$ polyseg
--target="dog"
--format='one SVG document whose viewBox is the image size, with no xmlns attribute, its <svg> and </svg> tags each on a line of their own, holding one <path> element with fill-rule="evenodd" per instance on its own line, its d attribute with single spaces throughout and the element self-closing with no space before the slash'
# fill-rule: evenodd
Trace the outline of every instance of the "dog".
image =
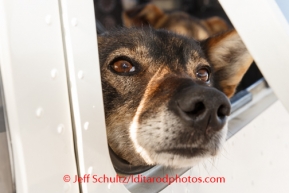
<svg viewBox="0 0 289 193">
<path fill-rule="evenodd" d="M 229 99 L 234 93 L 237 86 L 253 60 L 236 31 L 234 30 L 212 37 L 200 42 L 193 39 L 164 30 L 157 30 L 150 28 L 139 29 L 135 28 L 122 28 L 117 30 L 98 35 L 99 54 L 107 130 L 108 144 L 115 154 L 133 166 L 140 166 L 161 165 L 174 168 L 192 167 L 205 158 L 216 156 L 225 140 L 226 134 L 226 120 L 230 113 L 230 104 Z"/>
<path fill-rule="evenodd" d="M 149 4 L 141 5 L 135 7 L 131 9 L 127 10 L 122 13 L 122 18 L 124 26 L 129 27 L 139 27 L 149 25 L 156 29 L 164 29 L 199 40 L 203 40 L 209 37 L 226 31 L 230 29 L 229 25 L 221 18 L 216 16 L 201 20 L 197 18 L 191 16 L 184 12 L 179 11 L 168 13 L 166 13 L 155 5 L 150 3 Z"/>
</svg>

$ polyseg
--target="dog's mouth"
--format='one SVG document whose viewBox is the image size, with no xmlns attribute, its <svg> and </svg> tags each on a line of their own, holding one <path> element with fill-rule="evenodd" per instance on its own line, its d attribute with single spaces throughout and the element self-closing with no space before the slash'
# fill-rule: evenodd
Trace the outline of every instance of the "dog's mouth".
<svg viewBox="0 0 289 193">
<path fill-rule="evenodd" d="M 167 153 L 175 155 L 178 155 L 184 157 L 190 158 L 200 156 L 206 155 L 205 154 L 209 151 L 203 148 L 170 148 L 172 149 L 160 150 L 156 152 L 159 153 Z"/>
<path fill-rule="evenodd" d="M 109 146 L 109 151 L 111 160 L 115 170 L 118 174 L 127 175 L 133 175 L 142 173 L 150 169 L 155 166 L 144 166 L 140 165 L 140 166 L 131 165 L 130 163 L 123 159 L 118 156 Z"/>
</svg>

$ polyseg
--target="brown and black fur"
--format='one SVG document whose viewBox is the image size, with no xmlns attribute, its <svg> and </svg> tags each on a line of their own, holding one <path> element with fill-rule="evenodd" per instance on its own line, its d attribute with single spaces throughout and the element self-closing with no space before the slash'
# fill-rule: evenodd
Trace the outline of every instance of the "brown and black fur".
<svg viewBox="0 0 289 193">
<path fill-rule="evenodd" d="M 146 4 L 144 5 L 140 5 L 132 9 L 123 12 L 122 16 L 123 24 L 127 27 L 137 27 L 149 25 L 156 29 L 164 29 L 199 40 L 203 40 L 213 35 L 219 34 L 219 33 L 227 31 L 229 28 L 228 24 L 222 19 L 216 16 L 201 20 L 197 18 L 191 16 L 184 12 L 179 11 L 175 12 L 167 13 L 163 11 L 154 4 Z"/>
<path fill-rule="evenodd" d="M 226 131 L 223 126 L 216 129 L 210 119 L 203 125 L 194 124 L 194 119 L 191 125 L 185 124 L 176 110 L 177 106 L 175 105 L 182 93 L 186 93 L 189 89 L 190 95 L 186 94 L 189 100 L 194 97 L 200 97 L 204 96 L 210 100 L 209 104 L 217 103 L 222 100 L 228 104 L 226 97 L 231 97 L 243 75 L 253 60 L 237 33 L 233 31 L 208 39 L 200 43 L 192 39 L 163 30 L 145 29 L 132 29 L 122 29 L 100 35 L 98 38 L 103 90 L 108 141 L 109 145 L 116 154 L 133 165 L 152 165 L 159 164 L 174 167 L 186 167 L 194 165 L 203 158 L 216 155 L 226 135 Z M 135 71 L 128 73 L 117 73 L 112 70 L 112 65 L 119 60 L 125 60 L 135 66 Z M 201 81 L 196 74 L 199 68 L 206 68 L 210 73 L 208 82 Z M 223 118 L 227 117 L 229 107 L 221 109 Z M 182 97 L 180 103 L 187 99 Z M 196 87 L 196 94 L 193 93 Z"/>
</svg>

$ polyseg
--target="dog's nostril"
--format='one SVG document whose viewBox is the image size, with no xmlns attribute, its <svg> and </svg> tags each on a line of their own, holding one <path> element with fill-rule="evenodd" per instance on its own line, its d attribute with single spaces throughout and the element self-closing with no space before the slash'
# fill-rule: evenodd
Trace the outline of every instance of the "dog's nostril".
<svg viewBox="0 0 289 193">
<path fill-rule="evenodd" d="M 218 117 L 223 118 L 226 116 L 228 116 L 230 113 L 230 108 L 225 105 L 221 105 L 218 109 L 217 114 Z"/>
<path fill-rule="evenodd" d="M 196 102 L 192 109 L 188 110 L 190 111 L 185 111 L 187 114 L 197 116 L 201 114 L 205 111 L 205 106 L 203 102 Z"/>
</svg>

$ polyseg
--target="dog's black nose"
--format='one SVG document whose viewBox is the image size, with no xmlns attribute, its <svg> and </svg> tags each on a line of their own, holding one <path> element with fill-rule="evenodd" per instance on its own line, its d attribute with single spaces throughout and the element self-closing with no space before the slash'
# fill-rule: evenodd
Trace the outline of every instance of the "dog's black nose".
<svg viewBox="0 0 289 193">
<path fill-rule="evenodd" d="M 179 92 L 177 92 L 170 103 L 170 108 L 180 117 L 183 122 L 191 128 L 199 130 L 205 130 L 207 134 L 213 131 L 218 131 L 222 129 L 226 122 L 226 117 L 230 114 L 230 110 L 231 106 L 229 101 L 225 94 L 221 92 L 214 88 L 195 84 L 195 85 L 188 87 L 184 88 Z"/>
</svg>

